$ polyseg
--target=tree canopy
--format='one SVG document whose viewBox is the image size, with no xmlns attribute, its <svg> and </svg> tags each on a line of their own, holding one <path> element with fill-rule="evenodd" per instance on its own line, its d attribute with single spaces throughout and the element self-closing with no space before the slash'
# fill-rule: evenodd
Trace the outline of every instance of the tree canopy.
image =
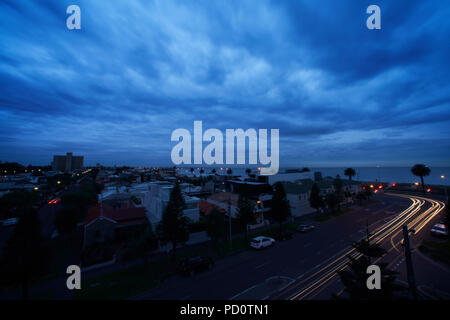
<svg viewBox="0 0 450 320">
<path fill-rule="evenodd" d="M 312 187 L 309 199 L 310 206 L 318 211 L 324 204 L 321 196 L 320 195 L 320 189 L 317 183 L 314 183 Z"/>
<path fill-rule="evenodd" d="M 247 232 L 248 232 L 247 228 L 248 224 L 249 224 L 254 221 L 255 217 L 254 216 L 254 206 L 252 202 L 244 195 L 240 194 L 238 199 L 237 218 L 239 222 L 244 229 L 245 233 L 245 237 L 247 238 Z"/>
<path fill-rule="evenodd" d="M 395 292 L 405 288 L 396 283 L 396 272 L 388 269 L 386 263 L 376 263 L 381 272 L 381 289 L 371 290 L 367 287 L 367 280 L 369 276 L 366 269 L 372 264 L 374 260 L 382 257 L 388 252 L 378 244 L 371 242 L 369 233 L 367 231 L 367 237 L 352 244 L 358 254 L 348 257 L 349 261 L 347 268 L 338 272 L 341 280 L 344 286 L 344 297 L 352 300 L 390 300 L 395 298 Z"/>
<path fill-rule="evenodd" d="M 411 172 L 416 176 L 417 176 L 421 178 L 421 183 L 423 192 L 425 195 L 425 190 L 424 177 L 429 175 L 431 171 L 426 165 L 422 164 L 416 164 L 411 168 Z"/>
<path fill-rule="evenodd" d="M 272 198 L 271 217 L 280 224 L 281 229 L 282 224 L 291 214 L 289 202 L 287 199 L 285 190 L 281 182 L 277 182 L 274 186 L 274 192 Z"/>
<path fill-rule="evenodd" d="M 171 192 L 169 201 L 163 213 L 162 218 L 157 228 L 157 233 L 162 243 L 172 243 L 172 250 L 174 261 L 176 258 L 176 248 L 178 244 L 186 242 L 189 238 L 189 219 L 184 215 L 183 211 L 186 206 L 179 184 L 177 183 L 174 187 Z"/>
</svg>

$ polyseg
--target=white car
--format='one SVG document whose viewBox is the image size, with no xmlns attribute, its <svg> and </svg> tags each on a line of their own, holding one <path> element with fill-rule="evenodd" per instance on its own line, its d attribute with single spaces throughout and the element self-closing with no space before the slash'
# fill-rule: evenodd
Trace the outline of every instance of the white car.
<svg viewBox="0 0 450 320">
<path fill-rule="evenodd" d="M 432 227 L 431 232 L 431 234 L 440 237 L 447 237 L 448 235 L 448 231 L 445 225 L 443 224 L 436 224 Z"/>
<path fill-rule="evenodd" d="M 260 249 L 271 246 L 272 245 L 275 243 L 275 240 L 272 238 L 261 236 L 260 236 L 252 239 L 250 244 L 251 246 L 252 247 L 256 249 Z"/>
</svg>

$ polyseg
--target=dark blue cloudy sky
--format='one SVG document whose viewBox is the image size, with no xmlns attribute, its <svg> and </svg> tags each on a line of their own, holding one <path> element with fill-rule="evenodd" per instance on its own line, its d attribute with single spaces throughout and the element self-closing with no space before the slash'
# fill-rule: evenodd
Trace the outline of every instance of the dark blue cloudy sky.
<svg viewBox="0 0 450 320">
<path fill-rule="evenodd" d="M 202 120 L 205 128 L 280 128 L 280 166 L 409 165 L 420 161 L 435 166 L 450 165 L 450 2 L 434 0 L 404 1 L 359 0 L 275 1 L 253 0 L 155 1 L 3 0 L 0 4 L 0 160 L 39 164 L 51 163 L 52 154 L 70 152 L 85 155 L 85 163 L 144 165 L 170 164 L 171 132 L 178 127 L 193 130 L 193 120 Z M 72 32 L 66 28 L 66 7 L 71 4 L 80 5 L 82 13 L 82 30 Z M 382 31 L 371 31 L 366 28 L 366 7 L 371 4 L 380 5 L 382 15 Z"/>
</svg>

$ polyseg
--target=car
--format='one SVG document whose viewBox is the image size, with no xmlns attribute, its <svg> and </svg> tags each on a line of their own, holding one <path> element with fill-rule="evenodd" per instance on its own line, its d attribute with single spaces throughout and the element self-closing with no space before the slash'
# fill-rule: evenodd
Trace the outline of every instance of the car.
<svg viewBox="0 0 450 320">
<path fill-rule="evenodd" d="M 58 237 L 59 235 L 59 233 L 57 229 L 55 229 L 52 234 L 51 237 L 51 239 L 54 239 Z"/>
<path fill-rule="evenodd" d="M 275 239 L 263 236 L 259 236 L 254 238 L 253 238 L 250 243 L 251 248 L 260 249 L 271 246 L 275 243 Z"/>
<path fill-rule="evenodd" d="M 205 270 L 210 269 L 214 266 L 214 262 L 212 258 L 208 257 L 207 257 L 195 256 L 197 257 L 193 257 L 187 258 L 180 262 L 179 268 L 181 273 L 186 276 L 192 276 L 197 273 Z"/>
<path fill-rule="evenodd" d="M 293 234 L 292 232 L 287 230 L 282 230 L 284 231 L 280 231 L 274 234 L 274 238 L 278 241 L 280 241 L 287 240 L 292 238 Z"/>
<path fill-rule="evenodd" d="M 18 218 L 10 218 L 5 220 L 4 220 L 2 224 L 4 228 L 5 227 L 10 227 L 16 225 L 18 222 Z"/>
<path fill-rule="evenodd" d="M 445 238 L 448 237 L 448 231 L 446 225 L 438 223 L 433 226 L 431 230 L 431 234 L 437 237 L 441 237 Z"/>
<path fill-rule="evenodd" d="M 301 224 L 300 226 L 299 224 L 297 231 L 298 229 L 298 232 L 302 233 L 306 233 L 315 229 L 315 227 L 316 226 L 312 225 Z"/>
</svg>

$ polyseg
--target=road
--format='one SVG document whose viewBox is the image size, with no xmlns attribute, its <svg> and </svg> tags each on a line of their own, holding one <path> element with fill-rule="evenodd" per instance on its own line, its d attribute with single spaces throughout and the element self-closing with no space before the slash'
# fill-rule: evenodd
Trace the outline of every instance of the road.
<svg viewBox="0 0 450 320">
<path fill-rule="evenodd" d="M 374 265 L 380 261 L 388 263 L 388 267 L 400 271 L 399 267 L 403 265 L 403 271 L 401 279 L 406 281 L 404 262 L 404 254 L 402 244 L 402 226 L 406 225 L 410 228 L 415 229 L 414 242 L 419 243 L 427 233 L 431 223 L 436 219 L 438 214 L 443 210 L 445 206 L 443 202 L 418 196 L 410 196 L 395 194 L 385 194 L 388 196 L 408 199 L 412 204 L 394 218 L 373 231 L 371 238 L 373 242 L 378 243 L 388 251 L 387 255 L 380 259 L 374 261 Z M 317 270 L 310 272 L 294 283 L 273 295 L 269 299 L 289 299 L 293 300 L 316 299 L 329 299 L 332 293 L 341 294 L 342 288 L 337 271 L 345 269 L 348 260 L 348 256 L 358 257 L 359 255 L 352 247 L 348 247 L 343 250 L 335 257 L 331 259 Z"/>
<path fill-rule="evenodd" d="M 272 247 L 259 251 L 249 250 L 218 261 L 214 269 L 189 278 L 175 276 L 162 283 L 159 287 L 135 297 L 135 299 L 173 299 L 177 300 L 240 299 L 288 299 L 309 298 L 328 299 L 332 296 L 325 288 L 335 289 L 332 285 L 336 279 L 336 271 L 345 266 L 347 261 L 346 256 L 351 249 L 351 243 L 364 237 L 367 226 L 377 240 L 386 243 L 393 243 L 397 248 L 399 239 L 399 231 L 404 223 L 408 222 L 419 228 L 423 229 L 426 223 L 443 205 L 437 201 L 430 204 L 430 200 L 424 200 L 419 197 L 378 195 L 379 202 L 367 207 L 356 207 L 350 212 L 319 224 L 315 222 L 316 230 L 307 234 L 296 234 L 292 240 L 277 243 Z M 339 287 L 335 293 L 339 293 Z"/>
</svg>

